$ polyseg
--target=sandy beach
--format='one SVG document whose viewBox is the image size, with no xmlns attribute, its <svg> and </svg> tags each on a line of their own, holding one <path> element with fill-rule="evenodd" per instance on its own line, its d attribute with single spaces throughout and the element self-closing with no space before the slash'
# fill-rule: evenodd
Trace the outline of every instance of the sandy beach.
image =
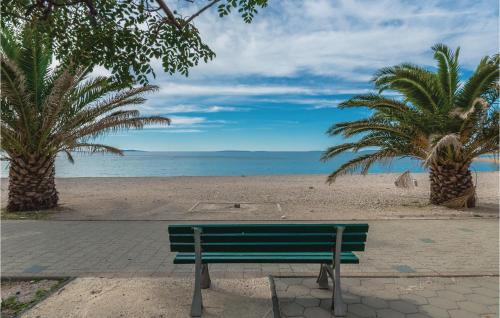
<svg viewBox="0 0 500 318">
<path fill-rule="evenodd" d="M 366 176 L 354 175 L 340 177 L 334 185 L 325 184 L 326 175 L 253 176 L 243 177 L 156 177 L 122 178 L 57 178 L 61 207 L 51 218 L 74 220 L 84 219 L 101 220 L 313 220 L 338 220 L 413 217 L 454 217 L 469 216 L 498 217 L 499 183 L 498 172 L 482 172 L 477 174 L 478 207 L 467 210 L 455 210 L 428 204 L 429 183 L 427 174 L 412 174 L 419 184 L 416 188 L 408 190 L 396 188 L 393 183 L 399 174 L 371 174 Z M 7 180 L 2 178 L 2 197 L 6 198 Z M 240 208 L 235 208 L 233 203 L 240 203 Z"/>
</svg>

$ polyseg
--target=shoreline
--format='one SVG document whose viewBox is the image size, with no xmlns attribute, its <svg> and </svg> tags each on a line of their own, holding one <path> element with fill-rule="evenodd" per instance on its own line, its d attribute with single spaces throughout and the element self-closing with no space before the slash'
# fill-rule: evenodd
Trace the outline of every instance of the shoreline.
<svg viewBox="0 0 500 318">
<path fill-rule="evenodd" d="M 319 177 L 323 176 L 326 180 L 329 174 L 327 173 L 297 173 L 293 174 L 272 174 L 230 175 L 169 175 L 171 176 L 164 175 L 148 176 L 150 175 L 138 176 L 56 176 L 55 180 L 62 179 L 131 179 L 135 178 L 139 179 L 148 178 L 156 179 L 165 178 L 251 178 L 255 177 L 259 178 L 274 177 L 298 177 L 302 176 L 307 177 Z M 361 177 L 365 177 L 367 178 L 371 176 L 386 175 L 399 176 L 405 172 L 373 172 L 365 175 L 359 174 L 351 174 L 342 176 L 338 178 Z M 500 173 L 500 170 L 490 171 L 477 171 L 471 170 L 471 174 L 489 174 Z M 421 175 L 428 176 L 429 172 L 410 172 L 410 174 L 416 176 Z M 8 177 L 0 174 L 0 181 L 4 182 L 8 181 Z"/>
<path fill-rule="evenodd" d="M 56 220 L 173 220 L 199 221 L 208 220 L 268 221 L 274 220 L 293 221 L 308 221 L 419 218 L 499 217 L 499 172 L 477 172 L 478 207 L 467 210 L 457 210 L 429 204 L 429 179 L 427 173 L 412 173 L 412 178 L 416 179 L 418 186 L 412 189 L 395 188 L 394 182 L 400 173 L 393 173 L 340 176 L 332 186 L 325 183 L 327 174 L 313 175 L 222 176 L 124 177 L 90 177 L 56 178 L 56 185 L 59 192 L 60 206 L 49 218 Z M 6 199 L 8 187 L 7 179 L 1 178 L 1 196 Z M 233 203 L 240 203 L 240 208 L 235 208 Z M 2 207 L 7 203 L 3 200 Z"/>
</svg>

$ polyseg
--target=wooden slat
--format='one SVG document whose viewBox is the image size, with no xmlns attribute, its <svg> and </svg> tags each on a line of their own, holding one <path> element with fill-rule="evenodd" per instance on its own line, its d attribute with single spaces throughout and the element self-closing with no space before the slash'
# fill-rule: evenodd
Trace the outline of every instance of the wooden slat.
<svg viewBox="0 0 500 318">
<path fill-rule="evenodd" d="M 335 248 L 335 244 L 328 242 L 302 242 L 242 242 L 206 243 L 202 243 L 202 248 L 203 252 L 309 252 L 328 252 Z M 343 242 L 342 247 L 342 252 L 359 251 L 364 251 L 365 247 L 363 242 Z M 184 252 L 194 252 L 194 243 L 170 243 L 171 251 Z"/>
<path fill-rule="evenodd" d="M 227 242 L 266 242 L 270 241 L 279 242 L 291 242 L 295 241 L 310 242 L 327 242 L 334 243 L 336 239 L 336 233 L 327 233 L 212 233 L 208 234 L 202 234 L 202 241 L 206 243 Z M 194 236 L 191 234 L 171 234 L 169 238 L 171 243 L 190 243 L 194 242 Z M 345 233 L 343 236 L 343 242 L 362 242 L 366 241 L 367 233 Z"/>
<path fill-rule="evenodd" d="M 259 233 L 263 232 L 276 233 L 285 233 L 289 232 L 296 233 L 310 233 L 335 232 L 338 226 L 344 226 L 345 228 L 344 233 L 357 232 L 367 232 L 369 227 L 368 224 L 184 224 L 182 225 L 170 225 L 168 229 L 170 234 L 188 234 L 192 233 L 192 228 L 197 227 L 202 228 L 204 234 L 215 233 Z"/>
<path fill-rule="evenodd" d="M 312 253 L 243 253 L 203 253 L 203 263 L 332 263 L 333 255 L 332 253 Z M 178 253 L 174 261 L 175 264 L 190 264 L 194 263 L 195 257 L 194 253 Z M 341 258 L 342 263 L 356 264 L 360 262 L 357 256 L 352 253 L 342 253 Z"/>
</svg>

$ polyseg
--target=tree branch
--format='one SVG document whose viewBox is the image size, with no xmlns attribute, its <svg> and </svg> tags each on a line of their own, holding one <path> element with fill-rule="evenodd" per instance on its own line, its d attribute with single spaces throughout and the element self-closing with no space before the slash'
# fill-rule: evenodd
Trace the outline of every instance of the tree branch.
<svg viewBox="0 0 500 318">
<path fill-rule="evenodd" d="M 210 2 L 210 3 L 203 7 L 192 15 L 186 20 L 181 24 L 178 21 L 174 14 L 170 9 L 164 0 L 156 0 L 156 1 L 160 7 L 165 13 L 167 17 L 164 19 L 164 23 L 176 26 L 179 30 L 181 30 L 188 25 L 192 21 L 201 14 L 217 3 L 221 1 L 219 0 L 214 0 Z"/>
<path fill-rule="evenodd" d="M 187 25 L 188 24 L 195 18 L 208 9 L 214 5 L 221 0 L 215 0 L 213 1 L 204 7 L 194 14 L 189 18 L 186 20 L 183 26 Z"/>
<path fill-rule="evenodd" d="M 165 23 L 166 22 L 167 23 L 176 26 L 180 31 L 183 27 L 178 22 L 174 14 L 163 0 L 156 0 L 156 1 L 158 4 L 160 6 L 167 16 Z"/>
</svg>

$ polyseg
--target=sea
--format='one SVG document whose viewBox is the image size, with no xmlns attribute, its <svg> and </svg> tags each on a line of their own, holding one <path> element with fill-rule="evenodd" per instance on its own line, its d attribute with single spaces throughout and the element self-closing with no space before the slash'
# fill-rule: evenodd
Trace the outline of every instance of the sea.
<svg viewBox="0 0 500 318">
<path fill-rule="evenodd" d="M 205 152 L 160 152 L 138 151 L 125 151 L 123 156 L 104 154 L 74 153 L 75 164 L 70 163 L 63 154 L 56 159 L 56 177 L 136 177 L 159 176 L 243 176 L 266 175 L 328 174 L 347 161 L 368 152 L 350 153 L 346 152 L 327 162 L 320 161 L 321 151 L 296 152 L 276 151 L 227 151 Z M 425 168 L 421 166 L 421 161 L 409 158 L 394 159 L 389 165 L 374 164 L 368 173 L 400 173 L 408 170 L 412 172 L 426 172 Z M 473 162 L 472 171 L 498 171 L 499 165 L 495 163 L 483 162 Z M 8 162 L 2 161 L 1 175 L 5 178 L 8 174 Z"/>
</svg>

